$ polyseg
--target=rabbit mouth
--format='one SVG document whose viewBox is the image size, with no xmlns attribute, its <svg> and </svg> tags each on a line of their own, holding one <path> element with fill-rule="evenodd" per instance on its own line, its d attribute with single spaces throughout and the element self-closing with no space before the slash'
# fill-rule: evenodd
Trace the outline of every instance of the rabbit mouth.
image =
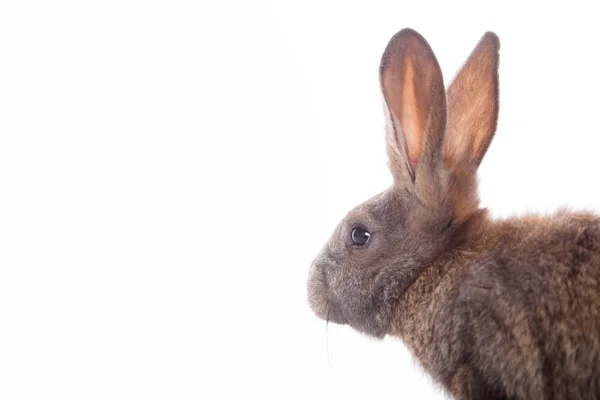
<svg viewBox="0 0 600 400">
<path fill-rule="evenodd" d="M 311 309 L 318 317 L 329 322 L 333 322 L 339 324 L 348 324 L 347 320 L 345 319 L 337 302 L 332 299 L 329 292 L 325 275 L 321 266 L 317 264 L 313 264 L 311 267 L 307 287 L 308 285 L 308 298 Z"/>
</svg>

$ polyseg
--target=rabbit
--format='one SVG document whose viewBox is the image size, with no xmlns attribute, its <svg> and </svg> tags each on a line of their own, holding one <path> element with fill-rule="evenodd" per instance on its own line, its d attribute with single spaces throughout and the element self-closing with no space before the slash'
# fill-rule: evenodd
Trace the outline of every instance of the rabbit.
<svg viewBox="0 0 600 400">
<path fill-rule="evenodd" d="M 324 320 L 347 325 L 374 338 L 397 337 L 406 345 L 424 370 L 443 391 L 456 399 L 600 399 L 600 219 L 594 212 L 574 212 L 564 208 L 545 216 L 531 215 L 495 220 L 479 204 L 476 172 L 496 132 L 499 106 L 499 38 L 492 32 L 485 33 L 446 90 L 439 64 L 427 40 L 409 27 L 393 35 L 382 56 L 379 72 L 386 121 L 385 134 L 389 168 L 393 177 L 392 186 L 350 211 L 337 226 L 329 240 L 312 263 L 307 284 L 308 302 L 313 312 Z"/>
</svg>

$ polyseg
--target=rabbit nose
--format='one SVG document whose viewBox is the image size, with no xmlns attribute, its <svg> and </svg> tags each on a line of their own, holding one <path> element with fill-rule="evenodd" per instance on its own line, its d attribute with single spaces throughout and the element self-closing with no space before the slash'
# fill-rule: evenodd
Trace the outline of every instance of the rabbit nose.
<svg viewBox="0 0 600 400">
<path fill-rule="evenodd" d="M 316 275 L 314 274 L 318 274 L 320 273 L 319 268 L 315 262 L 312 262 L 309 269 L 309 277 L 311 278 Z"/>
<path fill-rule="evenodd" d="M 323 284 L 325 286 L 327 286 L 326 281 L 326 277 L 324 269 L 323 264 L 318 262 L 313 262 L 310 267 L 309 272 L 309 276 L 312 280 L 316 280 Z"/>
<path fill-rule="evenodd" d="M 318 253 L 313 262 L 313 264 L 317 265 L 324 271 L 328 269 L 331 265 L 335 263 L 335 259 L 334 254 L 327 246 Z"/>
</svg>

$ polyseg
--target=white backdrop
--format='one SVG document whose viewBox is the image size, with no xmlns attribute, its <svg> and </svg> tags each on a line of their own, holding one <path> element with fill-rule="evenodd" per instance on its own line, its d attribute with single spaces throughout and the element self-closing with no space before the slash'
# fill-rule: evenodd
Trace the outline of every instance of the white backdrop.
<svg viewBox="0 0 600 400">
<path fill-rule="evenodd" d="M 203 1 L 3 2 L 0 6 L 0 399 L 130 399 L 311 398 L 315 399 L 442 398 L 398 340 L 375 341 L 342 326 L 326 325 L 311 314 L 306 302 L 305 285 L 309 264 L 345 211 L 391 184 L 383 146 L 382 112 L 377 77 L 379 58 L 391 35 L 405 26 L 417 29 L 432 44 L 448 82 L 485 31 L 494 30 L 501 38 L 501 111 L 497 135 L 480 169 L 482 202 L 498 217 L 529 211 L 548 211 L 562 204 L 599 209 L 600 193 L 597 182 L 599 135 L 598 30 L 593 6 L 587 3 L 376 1 Z"/>
</svg>

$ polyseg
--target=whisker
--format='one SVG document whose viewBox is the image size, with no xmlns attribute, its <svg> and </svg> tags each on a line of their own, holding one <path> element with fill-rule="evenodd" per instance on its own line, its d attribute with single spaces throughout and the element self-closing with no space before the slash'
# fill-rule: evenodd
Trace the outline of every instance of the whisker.
<svg viewBox="0 0 600 400">
<path fill-rule="evenodd" d="M 326 321 L 325 331 L 326 335 L 326 350 L 327 358 L 328 368 L 330 368 L 330 358 L 329 354 L 328 337 L 328 329 L 329 317 L 329 313 L 330 307 L 329 309 L 329 304 L 327 304 Z"/>
</svg>

